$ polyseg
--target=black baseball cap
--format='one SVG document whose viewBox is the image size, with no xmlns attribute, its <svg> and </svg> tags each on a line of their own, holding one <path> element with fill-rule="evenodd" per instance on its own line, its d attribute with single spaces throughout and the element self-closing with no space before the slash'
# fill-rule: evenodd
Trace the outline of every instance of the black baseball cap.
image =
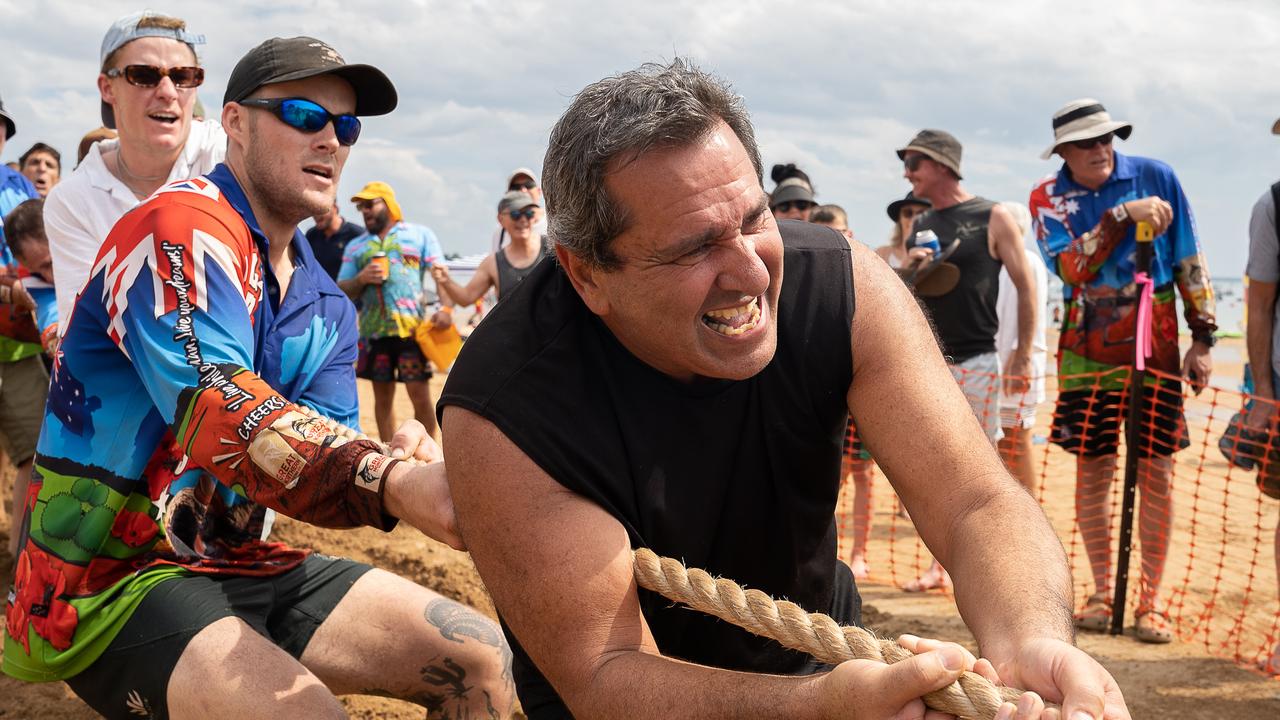
<svg viewBox="0 0 1280 720">
<path fill-rule="evenodd" d="M 238 102 L 247 98 L 259 88 L 265 85 L 330 74 L 343 78 L 354 88 L 356 96 L 355 115 L 366 116 L 387 114 L 394 110 L 398 102 L 398 96 L 394 86 L 384 73 L 373 66 L 362 64 L 349 64 L 328 44 L 311 37 L 301 36 L 292 38 L 272 38 L 252 49 L 238 62 L 231 74 L 222 103 Z"/>
</svg>

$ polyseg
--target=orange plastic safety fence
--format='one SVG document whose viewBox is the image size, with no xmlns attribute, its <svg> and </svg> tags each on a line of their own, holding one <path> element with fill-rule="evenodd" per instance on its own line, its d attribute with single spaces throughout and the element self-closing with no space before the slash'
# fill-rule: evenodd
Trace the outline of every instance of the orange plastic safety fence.
<svg viewBox="0 0 1280 720">
<path fill-rule="evenodd" d="M 1138 442 L 1138 485 L 1126 606 L 1126 627 L 1131 627 L 1135 612 L 1166 611 L 1178 639 L 1202 644 L 1208 653 L 1252 668 L 1269 657 L 1280 641 L 1279 501 L 1262 494 L 1256 472 L 1229 462 L 1227 454 L 1265 464 L 1270 455 L 1280 477 L 1280 432 L 1261 433 L 1247 442 L 1226 431 L 1247 401 L 1274 403 L 1210 385 L 1197 395 L 1175 377 L 1147 373 Z M 1121 501 L 1128 444 L 1124 435 L 1130 376 L 1125 372 L 1045 378 L 1045 399 L 1038 403 L 1024 396 L 1003 407 L 1006 438 L 997 443 L 1006 464 L 1040 502 L 1068 552 L 1078 609 L 1095 593 L 1112 594 L 1115 580 Z M 869 570 L 868 582 L 902 586 L 925 573 L 933 560 L 873 460 L 846 453 L 846 476 L 837 508 L 840 557 L 856 570 Z M 961 385 L 991 383 L 991 376 L 957 371 Z M 974 401 L 978 413 L 1001 411 Z"/>
</svg>

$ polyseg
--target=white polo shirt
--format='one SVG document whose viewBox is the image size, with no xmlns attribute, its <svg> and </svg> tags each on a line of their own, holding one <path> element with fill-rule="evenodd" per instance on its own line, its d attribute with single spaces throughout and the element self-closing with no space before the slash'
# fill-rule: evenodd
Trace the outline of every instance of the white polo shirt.
<svg viewBox="0 0 1280 720">
<path fill-rule="evenodd" d="M 86 283 L 102 242 L 120 217 L 141 202 L 128 187 L 108 170 L 102 158 L 102 151 L 116 148 L 119 140 L 104 140 L 94 144 L 78 167 L 51 190 L 45 201 L 43 215 L 53 267 L 60 335 L 64 333 L 76 297 Z M 212 121 L 193 121 L 187 142 L 170 172 L 167 182 L 199 176 L 208 173 L 225 158 L 227 139 L 219 123 Z"/>
</svg>

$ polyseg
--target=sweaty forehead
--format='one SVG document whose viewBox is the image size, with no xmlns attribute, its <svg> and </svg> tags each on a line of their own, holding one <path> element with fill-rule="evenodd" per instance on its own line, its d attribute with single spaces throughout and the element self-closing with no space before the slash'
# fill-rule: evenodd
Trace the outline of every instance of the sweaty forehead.
<svg viewBox="0 0 1280 720">
<path fill-rule="evenodd" d="M 612 195 L 627 211 L 629 227 L 648 235 L 651 231 L 664 236 L 679 231 L 683 225 L 698 225 L 700 230 L 713 223 L 736 227 L 744 215 L 750 213 L 764 197 L 754 166 L 742 145 L 730 128 L 723 124 L 689 145 L 650 150 L 606 176 L 606 185 Z"/>
</svg>

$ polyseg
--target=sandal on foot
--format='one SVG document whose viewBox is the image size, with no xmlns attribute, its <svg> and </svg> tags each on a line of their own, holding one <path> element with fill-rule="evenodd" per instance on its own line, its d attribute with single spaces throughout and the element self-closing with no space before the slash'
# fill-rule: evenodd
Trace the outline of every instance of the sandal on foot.
<svg viewBox="0 0 1280 720">
<path fill-rule="evenodd" d="M 1171 628 L 1171 619 L 1166 611 L 1146 610 L 1136 614 L 1135 619 L 1134 635 L 1139 641 L 1156 644 L 1170 643 L 1174 637 Z"/>
<path fill-rule="evenodd" d="M 1110 596 L 1099 593 L 1090 596 L 1081 610 L 1074 614 L 1073 619 L 1075 627 L 1082 630 L 1099 632 L 1107 630 L 1111 624 L 1112 610 Z"/>
</svg>

